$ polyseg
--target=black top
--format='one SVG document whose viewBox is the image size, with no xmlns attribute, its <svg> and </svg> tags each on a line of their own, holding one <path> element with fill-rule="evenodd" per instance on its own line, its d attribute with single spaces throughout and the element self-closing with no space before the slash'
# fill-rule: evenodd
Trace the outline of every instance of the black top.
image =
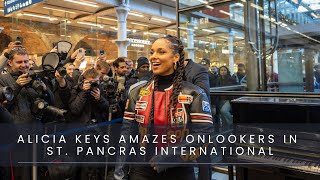
<svg viewBox="0 0 320 180">
<path fill-rule="evenodd" d="M 175 73 L 172 74 L 167 76 L 159 76 L 158 83 L 158 89 L 156 90 L 160 91 L 163 91 L 168 88 L 173 84 L 173 80 L 175 75 Z"/>
</svg>

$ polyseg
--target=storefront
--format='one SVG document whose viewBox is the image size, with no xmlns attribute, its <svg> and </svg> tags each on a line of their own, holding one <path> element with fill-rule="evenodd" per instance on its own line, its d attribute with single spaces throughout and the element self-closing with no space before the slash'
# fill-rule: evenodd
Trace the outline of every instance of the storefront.
<svg viewBox="0 0 320 180">
<path fill-rule="evenodd" d="M 21 40 L 31 56 L 37 58 L 37 65 L 41 60 L 41 56 L 51 50 L 56 42 L 60 40 L 70 41 L 73 45 L 71 51 L 81 47 L 86 49 L 87 61 L 93 61 L 102 54 L 106 55 L 108 60 L 111 61 L 118 57 L 118 48 L 116 42 L 118 39 L 118 27 L 117 6 L 111 1 L 102 2 L 94 1 L 64 1 L 48 0 L 25 8 L 4 16 L 4 4 L 0 3 L 0 27 L 4 28 L 0 36 L 1 41 L 0 46 L 0 51 L 4 50 L 10 41 Z M 174 16 L 170 20 L 166 17 L 158 17 L 151 13 L 142 13 L 149 10 L 135 11 L 135 7 L 131 8 L 128 14 L 126 23 L 127 39 L 130 43 L 127 49 L 127 56 L 134 61 L 142 56 L 148 57 L 150 46 L 154 40 L 167 34 L 176 35 Z M 172 9 L 172 14 L 176 14 L 173 7 L 167 7 Z M 153 3 L 154 7 L 158 3 Z"/>
</svg>

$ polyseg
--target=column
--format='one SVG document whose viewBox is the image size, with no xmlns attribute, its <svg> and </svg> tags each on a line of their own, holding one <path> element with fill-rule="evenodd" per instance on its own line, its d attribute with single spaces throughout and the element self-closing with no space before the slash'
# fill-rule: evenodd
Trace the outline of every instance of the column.
<svg viewBox="0 0 320 180">
<path fill-rule="evenodd" d="M 234 73 L 234 58 L 233 45 L 233 41 L 234 31 L 233 33 L 232 28 L 229 32 L 228 37 L 228 41 L 229 57 L 229 69 L 232 76 Z"/>
<path fill-rule="evenodd" d="M 128 47 L 130 43 L 127 39 L 127 21 L 126 21 L 129 10 L 130 10 L 128 4 L 121 4 L 120 6 L 116 8 L 116 12 L 118 19 L 118 31 L 117 35 L 118 39 L 115 41 L 118 47 L 118 56 L 121 57 L 127 57 L 127 47 Z"/>
<path fill-rule="evenodd" d="M 307 47 L 307 48 L 304 49 L 305 65 L 305 88 L 307 92 L 314 92 L 314 67 L 313 69 L 314 63 L 315 51 L 312 49 Z"/>
<path fill-rule="evenodd" d="M 187 26 L 187 45 L 188 59 L 190 59 L 194 61 L 195 60 L 194 57 L 194 50 L 195 52 L 194 43 L 194 30 L 195 24 L 194 20 L 191 19 L 190 23 Z"/>
<path fill-rule="evenodd" d="M 278 51 L 276 50 L 273 55 L 273 72 L 278 74 Z"/>
</svg>

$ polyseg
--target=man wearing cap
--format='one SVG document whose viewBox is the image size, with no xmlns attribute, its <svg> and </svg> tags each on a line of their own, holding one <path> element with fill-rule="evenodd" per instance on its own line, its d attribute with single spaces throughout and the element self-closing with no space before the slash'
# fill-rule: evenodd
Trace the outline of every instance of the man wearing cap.
<svg viewBox="0 0 320 180">
<path fill-rule="evenodd" d="M 209 79 L 210 88 L 213 87 L 215 87 L 217 83 L 218 76 L 217 76 L 212 73 L 211 74 L 209 67 L 210 69 L 210 63 L 209 59 L 204 58 L 201 62 L 200 60 L 200 64 L 204 65 L 208 73 Z"/>
<path fill-rule="evenodd" d="M 132 85 L 140 81 L 146 81 L 150 80 L 152 74 L 149 70 L 150 64 L 149 65 L 149 60 L 145 57 L 139 57 L 137 61 L 137 68 L 135 74 L 128 80 L 126 85 L 126 89 L 129 89 L 131 85 Z"/>
</svg>

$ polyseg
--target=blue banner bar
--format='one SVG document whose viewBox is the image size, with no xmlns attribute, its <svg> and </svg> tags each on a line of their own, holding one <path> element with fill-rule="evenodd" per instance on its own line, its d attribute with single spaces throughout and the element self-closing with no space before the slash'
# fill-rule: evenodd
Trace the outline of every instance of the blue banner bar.
<svg viewBox="0 0 320 180">
<path fill-rule="evenodd" d="M 44 0 L 4 0 L 4 15 L 7 15 L 22 9 L 28 7 L 32 5 L 43 1 Z"/>
</svg>

